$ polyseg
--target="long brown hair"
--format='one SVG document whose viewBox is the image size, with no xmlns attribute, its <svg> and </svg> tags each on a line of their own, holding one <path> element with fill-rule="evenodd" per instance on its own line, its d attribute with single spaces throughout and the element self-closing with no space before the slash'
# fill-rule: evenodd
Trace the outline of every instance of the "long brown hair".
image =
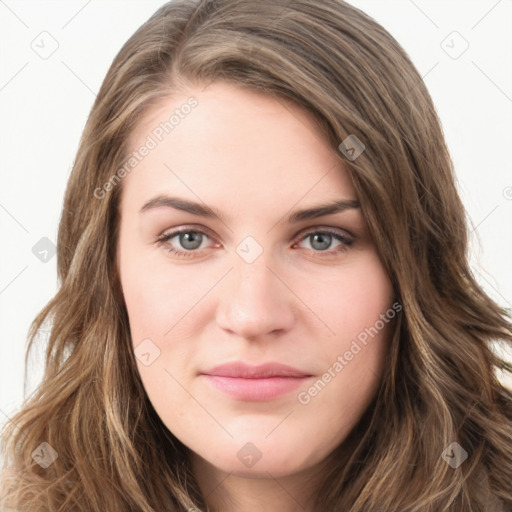
<svg viewBox="0 0 512 512">
<path fill-rule="evenodd" d="M 163 6 L 130 38 L 113 61 L 90 114 L 67 187 L 58 236 L 58 292 L 34 320 L 28 337 L 27 356 L 40 327 L 51 321 L 43 381 L 3 430 L 4 467 L 0 505 L 23 511 L 144 512 L 203 510 L 207 508 L 188 464 L 187 449 L 166 429 L 148 400 L 137 372 L 116 264 L 119 198 L 122 190 L 121 174 L 133 128 L 152 105 L 188 83 L 205 84 L 221 80 L 292 101 L 312 113 L 350 175 L 381 259 L 403 308 L 397 320 L 388 361 L 379 392 L 360 424 L 328 458 L 329 474 L 319 490 L 315 510 L 430 512 L 453 510 L 459 512 L 512 510 L 512 396 L 499 382 L 495 371 L 506 364 L 491 351 L 494 340 L 512 345 L 512 326 L 504 311 L 483 292 L 468 267 L 466 214 L 456 189 L 452 164 L 434 106 L 421 77 L 402 48 L 386 30 L 361 11 L 340 0 L 175 0 Z M 365 151 L 356 159 L 347 158 L 338 147 L 351 134 L 364 143 Z M 461 446 L 468 458 L 456 468 L 450 465 L 442 455 Z M 44 468 L 37 457 L 47 460 Z"/>
</svg>

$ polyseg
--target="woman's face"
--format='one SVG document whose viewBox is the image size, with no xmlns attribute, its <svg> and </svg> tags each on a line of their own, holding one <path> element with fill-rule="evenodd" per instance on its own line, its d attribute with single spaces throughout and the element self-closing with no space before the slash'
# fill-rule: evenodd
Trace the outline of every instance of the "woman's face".
<svg viewBox="0 0 512 512">
<path fill-rule="evenodd" d="M 350 178 L 307 112 L 293 105 L 218 81 L 204 90 L 198 87 L 175 95 L 150 111 L 131 137 L 131 149 L 139 154 L 134 166 L 123 180 L 118 262 L 138 369 L 150 401 L 168 429 L 196 454 L 196 459 L 232 474 L 260 476 L 269 473 L 275 477 L 291 475 L 320 463 L 348 435 L 377 391 L 394 317 L 392 287 L 375 250 Z M 338 202 L 343 206 L 337 212 L 317 211 L 319 207 Z"/>
</svg>

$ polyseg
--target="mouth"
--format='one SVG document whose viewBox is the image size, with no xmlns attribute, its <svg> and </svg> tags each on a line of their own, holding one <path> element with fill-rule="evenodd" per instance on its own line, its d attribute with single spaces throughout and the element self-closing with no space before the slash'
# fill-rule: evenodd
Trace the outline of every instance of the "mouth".
<svg viewBox="0 0 512 512">
<path fill-rule="evenodd" d="M 202 377 L 214 388 L 235 399 L 249 401 L 264 401 L 274 399 L 291 392 L 305 383 L 312 375 L 292 367 L 278 363 L 271 363 L 255 366 L 240 362 L 236 362 L 217 366 L 201 373 Z"/>
</svg>

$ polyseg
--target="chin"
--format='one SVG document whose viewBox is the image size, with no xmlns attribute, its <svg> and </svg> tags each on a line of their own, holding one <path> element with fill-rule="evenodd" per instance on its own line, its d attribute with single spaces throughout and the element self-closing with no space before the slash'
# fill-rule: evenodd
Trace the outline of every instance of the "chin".
<svg viewBox="0 0 512 512">
<path fill-rule="evenodd" d="M 268 478 L 269 473 L 276 478 L 294 474 L 313 466 L 319 462 L 318 458 L 323 456 L 312 446 L 310 450 L 304 448 L 304 439 L 299 440 L 295 443 L 284 443 L 284 439 L 277 436 L 273 440 L 264 438 L 266 434 L 261 436 L 261 441 L 241 441 L 233 440 L 226 444 L 216 444 L 217 449 L 213 452 L 210 450 L 206 452 L 195 452 L 202 458 L 221 471 L 245 478 Z"/>
</svg>

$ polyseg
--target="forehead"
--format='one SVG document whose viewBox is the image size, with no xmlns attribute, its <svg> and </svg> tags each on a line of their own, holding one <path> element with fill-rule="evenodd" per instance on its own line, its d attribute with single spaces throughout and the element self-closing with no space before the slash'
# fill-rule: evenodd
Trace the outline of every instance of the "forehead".
<svg viewBox="0 0 512 512">
<path fill-rule="evenodd" d="M 308 196 L 313 200 L 327 200 L 355 198 L 352 182 L 339 157 L 329 145 L 311 113 L 290 102 L 220 81 L 207 87 L 197 86 L 174 93 L 149 110 L 136 127 L 129 140 L 129 149 L 131 153 L 145 145 L 152 147 L 122 182 L 123 196 L 140 205 L 142 198 L 166 193 L 179 194 L 194 200 L 201 199 L 220 206 L 227 201 L 233 205 L 243 206 L 275 204 L 275 198 L 279 196 L 281 204 L 290 206 Z"/>
</svg>

